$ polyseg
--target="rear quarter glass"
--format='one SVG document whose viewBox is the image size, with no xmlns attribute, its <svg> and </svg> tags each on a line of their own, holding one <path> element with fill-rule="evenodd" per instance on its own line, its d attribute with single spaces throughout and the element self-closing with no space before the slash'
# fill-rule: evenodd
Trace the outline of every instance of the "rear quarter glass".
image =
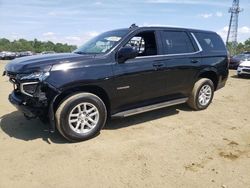
<svg viewBox="0 0 250 188">
<path fill-rule="evenodd" d="M 212 55 L 219 54 L 227 54 L 227 51 L 225 45 L 223 41 L 219 35 L 215 33 L 197 32 L 195 35 L 199 42 L 205 54 L 207 55 L 214 54 Z"/>
</svg>

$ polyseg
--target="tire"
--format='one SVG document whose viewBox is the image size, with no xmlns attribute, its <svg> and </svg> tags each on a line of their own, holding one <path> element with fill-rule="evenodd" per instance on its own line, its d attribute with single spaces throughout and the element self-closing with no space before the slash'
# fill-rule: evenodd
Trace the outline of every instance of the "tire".
<svg viewBox="0 0 250 188">
<path fill-rule="evenodd" d="M 201 78 L 203 79 L 198 80 L 195 84 L 190 96 L 187 102 L 188 105 L 193 109 L 198 111 L 199 110 L 203 110 L 207 108 L 210 104 L 212 101 L 214 94 L 214 86 L 213 82 L 209 79 L 205 78 Z M 203 93 L 201 97 L 201 95 L 202 91 L 206 91 L 208 92 L 205 94 Z M 205 90 L 202 90 L 203 88 Z M 199 100 L 200 98 L 201 100 L 201 101 Z M 207 87 L 207 90 L 206 89 Z"/>
<path fill-rule="evenodd" d="M 106 123 L 107 116 L 107 112 L 106 107 L 102 100 L 97 96 L 93 94 L 89 93 L 77 93 L 67 98 L 61 103 L 56 111 L 55 115 L 56 119 L 56 126 L 61 135 L 71 142 L 82 141 L 92 138 L 97 135 Z"/>
</svg>

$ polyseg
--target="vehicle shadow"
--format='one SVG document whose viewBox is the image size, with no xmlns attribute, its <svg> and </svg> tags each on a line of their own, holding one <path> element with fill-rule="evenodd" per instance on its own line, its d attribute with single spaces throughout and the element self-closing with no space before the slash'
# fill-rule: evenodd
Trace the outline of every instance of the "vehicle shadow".
<svg viewBox="0 0 250 188">
<path fill-rule="evenodd" d="M 236 75 L 232 75 L 231 78 L 240 79 L 250 79 L 250 76 L 246 75 L 241 75 L 243 76 L 239 77 Z"/>
<path fill-rule="evenodd" d="M 5 115 L 1 117 L 0 126 L 3 131 L 8 135 L 17 139 L 28 141 L 42 138 L 42 140 L 43 140 L 49 144 L 51 144 L 51 142 L 60 144 L 67 143 L 67 139 L 66 141 L 60 134 L 56 132 L 54 133 L 50 133 L 49 130 L 49 125 L 47 124 L 42 123 L 39 119 L 27 120 L 20 112 L 16 111 Z"/>
<path fill-rule="evenodd" d="M 104 129 L 111 130 L 125 128 L 131 126 L 135 126 L 138 124 L 144 123 L 145 122 L 154 120 L 169 116 L 175 115 L 179 113 L 179 111 L 192 111 L 191 107 L 190 109 L 186 104 L 180 104 L 182 105 L 171 106 L 173 107 L 168 107 L 152 111 L 147 112 L 140 114 L 124 118 L 113 119 L 108 121 L 106 127 L 105 125 Z"/>
<path fill-rule="evenodd" d="M 55 133 L 50 133 L 48 130 L 50 125 L 42 123 L 39 119 L 27 120 L 20 112 L 16 111 L 5 115 L 0 118 L 0 126 L 3 131 L 4 132 L 11 137 L 22 140 L 27 141 L 38 139 L 42 139 L 49 144 L 53 143 L 60 144 L 70 143 L 65 139 L 56 131 Z M 135 126 L 142 123 L 146 122 L 177 114 L 181 111 L 192 111 L 187 105 L 183 104 L 157 110 L 125 118 L 109 120 L 104 128 L 104 129 L 108 130 L 112 130 L 124 128 L 131 126 Z"/>
</svg>

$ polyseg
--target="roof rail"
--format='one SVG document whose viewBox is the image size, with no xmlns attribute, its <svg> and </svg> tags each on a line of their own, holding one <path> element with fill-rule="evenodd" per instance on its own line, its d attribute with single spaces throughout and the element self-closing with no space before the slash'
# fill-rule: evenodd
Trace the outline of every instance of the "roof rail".
<svg viewBox="0 0 250 188">
<path fill-rule="evenodd" d="M 134 22 L 129 28 L 131 29 L 138 28 L 138 27 Z"/>
</svg>

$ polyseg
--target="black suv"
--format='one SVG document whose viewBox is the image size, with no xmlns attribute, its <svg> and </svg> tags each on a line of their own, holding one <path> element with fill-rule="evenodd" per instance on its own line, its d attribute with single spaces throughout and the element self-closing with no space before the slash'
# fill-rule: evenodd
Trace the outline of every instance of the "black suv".
<svg viewBox="0 0 250 188">
<path fill-rule="evenodd" d="M 152 110 L 187 102 L 189 106 L 195 110 L 202 110 L 207 108 L 213 99 L 214 91 L 224 87 L 228 76 L 228 60 L 227 51 L 221 38 L 214 32 L 180 28 L 156 27 L 133 27 L 106 32 L 94 38 L 72 53 L 40 55 L 15 59 L 5 66 L 5 73 L 14 85 L 14 90 L 9 96 L 9 101 L 19 109 L 28 118 L 38 117 L 43 120 L 50 120 L 51 131 L 55 131 L 55 126 L 65 138 L 71 141 L 80 141 L 88 139 L 96 135 L 104 126 L 108 117 L 125 117 Z"/>
</svg>

